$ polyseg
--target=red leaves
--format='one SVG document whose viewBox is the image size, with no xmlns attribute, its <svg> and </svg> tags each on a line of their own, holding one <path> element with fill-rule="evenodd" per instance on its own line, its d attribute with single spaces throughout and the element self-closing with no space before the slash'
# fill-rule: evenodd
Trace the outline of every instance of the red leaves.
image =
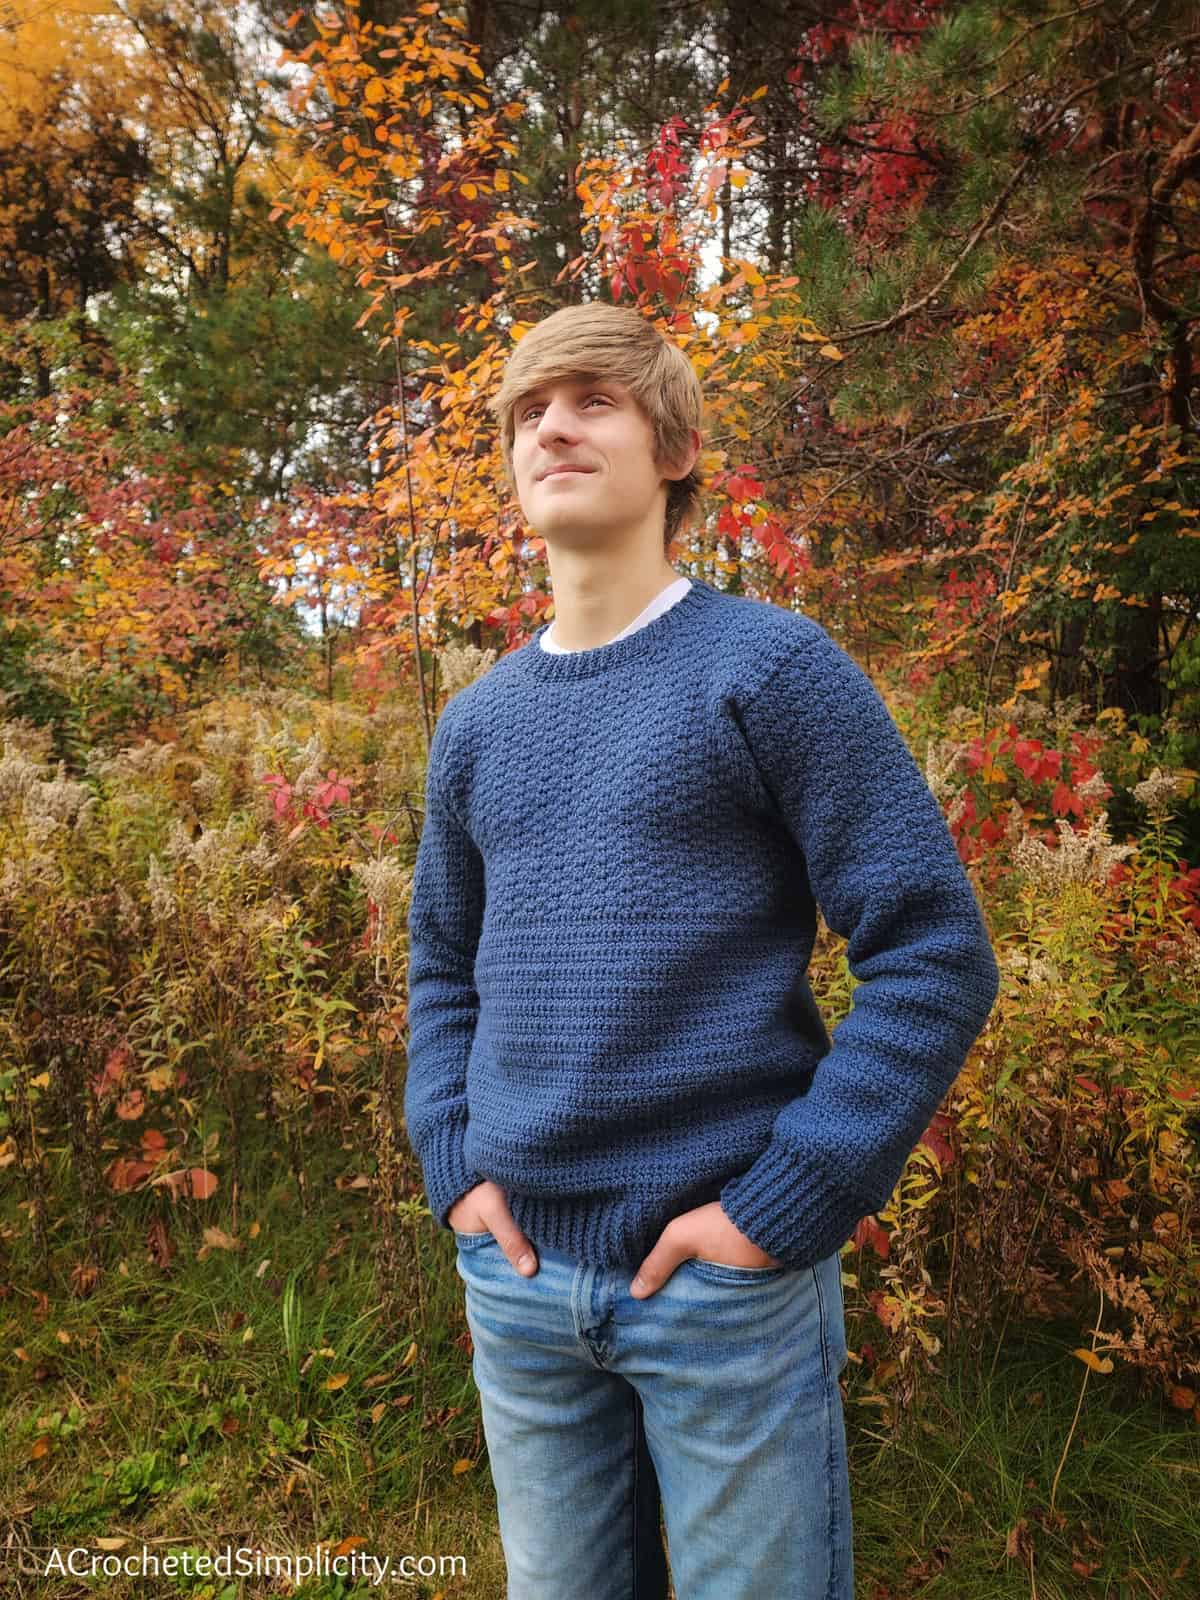
<svg viewBox="0 0 1200 1600">
<path fill-rule="evenodd" d="M 689 178 L 689 163 L 684 157 L 680 143 L 680 132 L 686 128 L 686 121 L 681 115 L 677 115 L 663 125 L 647 162 L 646 193 L 652 201 L 665 208 L 673 205 L 685 189 Z"/>
<path fill-rule="evenodd" d="M 872 1215 L 862 1218 L 856 1226 L 852 1237 L 855 1248 L 860 1251 L 869 1246 L 880 1259 L 887 1259 L 889 1252 L 889 1236 Z"/>
<path fill-rule="evenodd" d="M 329 769 L 326 782 L 318 785 L 313 792 L 313 806 L 323 813 L 336 804 L 348 804 L 350 799 L 350 791 L 347 781 L 338 777 L 337 769 Z M 322 825 L 329 825 L 327 817 Z"/>
<path fill-rule="evenodd" d="M 315 785 L 309 796 L 302 800 L 298 813 L 296 807 L 296 796 L 292 786 L 282 774 L 264 775 L 261 781 L 273 789 L 273 811 L 277 820 L 297 823 L 289 837 L 296 837 L 310 819 L 321 829 L 330 826 L 330 810 L 337 805 L 350 803 L 352 780 L 339 775 L 337 769 L 329 769 L 325 780 Z"/>
<path fill-rule="evenodd" d="M 1057 818 L 1072 815 L 1085 821 L 1089 810 L 1077 792 L 1097 776 L 1099 770 L 1091 759 L 1102 740 L 1076 731 L 1071 734 L 1069 752 L 1050 748 L 1037 739 L 1021 736 L 1015 723 L 1009 722 L 972 741 L 963 758 L 963 770 L 980 781 L 967 791 L 953 828 L 961 853 L 964 839 L 970 860 L 975 840 L 991 848 L 1007 834 L 1009 804 L 1015 798 L 1027 818 L 1041 811 Z M 1094 793 L 1089 808 L 1094 813 L 1105 797 Z M 1058 838 L 1052 831 L 1044 830 L 1045 842 L 1053 848 Z M 1034 793 L 1021 793 L 1024 785 Z"/>
<path fill-rule="evenodd" d="M 261 781 L 268 786 L 274 786 L 273 805 L 275 816 L 280 819 L 291 816 L 291 799 L 292 793 L 291 786 L 282 775 L 264 775 Z"/>
<path fill-rule="evenodd" d="M 956 1158 L 954 1149 L 945 1136 L 955 1127 L 952 1119 L 946 1112 L 938 1111 L 934 1115 L 930 1123 L 921 1136 L 918 1143 L 925 1146 L 936 1158 L 943 1172 L 954 1165 Z"/>
<path fill-rule="evenodd" d="M 659 296 L 670 305 L 676 304 L 686 286 L 691 270 L 691 262 L 683 252 L 672 246 L 673 229 L 666 222 L 660 230 L 652 231 L 640 223 L 628 223 L 621 227 L 614 242 L 614 253 L 618 265 L 609 277 L 614 299 L 618 301 L 626 290 L 634 297 L 641 293 L 647 296 Z"/>
<path fill-rule="evenodd" d="M 742 502 L 752 500 L 756 502 L 762 498 L 764 493 L 762 482 L 756 469 L 749 467 L 737 468 L 725 478 L 724 487 L 731 500 Z"/>
<path fill-rule="evenodd" d="M 1022 773 L 1034 784 L 1050 777 L 1056 777 L 1061 769 L 1063 757 L 1060 751 L 1047 751 L 1039 741 L 1030 739 L 1018 739 L 1011 748 L 1012 760 Z"/>
</svg>

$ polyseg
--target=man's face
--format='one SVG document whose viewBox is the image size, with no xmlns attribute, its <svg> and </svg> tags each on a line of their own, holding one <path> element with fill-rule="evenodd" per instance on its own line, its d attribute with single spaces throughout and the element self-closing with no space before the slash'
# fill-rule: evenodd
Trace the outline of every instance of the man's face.
<svg viewBox="0 0 1200 1600">
<path fill-rule="evenodd" d="M 614 380 L 580 377 L 552 381 L 526 393 L 514 407 L 513 468 L 519 502 L 527 522 L 542 537 L 578 547 L 606 533 L 620 534 L 644 527 L 661 495 L 664 506 L 663 473 L 653 461 L 653 429 L 628 388 Z"/>
</svg>

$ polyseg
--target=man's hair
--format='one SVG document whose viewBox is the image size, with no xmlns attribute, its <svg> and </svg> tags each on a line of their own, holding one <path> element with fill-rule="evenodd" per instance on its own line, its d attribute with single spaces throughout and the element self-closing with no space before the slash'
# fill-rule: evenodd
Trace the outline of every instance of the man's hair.
<svg viewBox="0 0 1200 1600">
<path fill-rule="evenodd" d="M 523 395 L 547 382 L 587 377 L 619 381 L 629 389 L 652 426 L 655 462 L 664 465 L 681 457 L 689 443 L 689 429 L 702 427 L 703 397 L 700 381 L 685 352 L 638 311 L 599 301 L 562 307 L 530 328 L 518 342 L 505 367 L 501 384 L 487 404 L 498 421 L 505 474 L 515 488 L 512 458 L 516 405 Z M 699 514 L 703 481 L 698 459 L 685 478 L 669 481 L 664 530 L 664 547 Z"/>
</svg>

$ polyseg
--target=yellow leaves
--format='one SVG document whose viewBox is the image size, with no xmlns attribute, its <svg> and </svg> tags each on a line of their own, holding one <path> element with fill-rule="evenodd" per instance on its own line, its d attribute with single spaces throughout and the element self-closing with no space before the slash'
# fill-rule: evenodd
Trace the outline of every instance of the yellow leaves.
<svg viewBox="0 0 1200 1600">
<path fill-rule="evenodd" d="M 1049 671 L 1049 662 L 1044 662 L 1025 667 L 1021 672 L 1014 686 L 1015 692 L 1022 693 L 1037 691 L 1045 681 Z"/>
<path fill-rule="evenodd" d="M 327 1391 L 335 1392 L 345 1387 L 349 1380 L 349 1374 L 345 1372 L 341 1372 L 330 1376 L 326 1381 L 324 1387 Z"/>
<path fill-rule="evenodd" d="M 827 344 L 822 345 L 818 353 L 827 359 L 835 361 L 840 361 L 844 359 L 844 354 L 837 349 L 833 344 Z"/>
<path fill-rule="evenodd" d="M 243 1247 L 242 1242 L 221 1229 L 212 1225 L 204 1227 L 203 1232 L 204 1243 L 197 1253 L 197 1259 L 204 1259 L 212 1249 L 219 1249 L 231 1251 L 240 1251 Z"/>
<path fill-rule="evenodd" d="M 469 1459 L 465 1458 L 461 1458 L 454 1463 L 452 1470 L 453 1475 L 458 1476 L 473 1469 L 475 1463 Z"/>
<path fill-rule="evenodd" d="M 1094 1351 L 1083 1348 L 1076 1348 L 1072 1353 L 1078 1358 L 1092 1371 L 1102 1374 L 1110 1374 L 1113 1370 L 1113 1360 L 1109 1357 L 1100 1357 Z"/>
<path fill-rule="evenodd" d="M 1157 1143 L 1159 1152 L 1168 1158 L 1175 1156 L 1179 1152 L 1181 1141 L 1179 1135 L 1170 1129 L 1161 1129 L 1158 1135 Z"/>
</svg>

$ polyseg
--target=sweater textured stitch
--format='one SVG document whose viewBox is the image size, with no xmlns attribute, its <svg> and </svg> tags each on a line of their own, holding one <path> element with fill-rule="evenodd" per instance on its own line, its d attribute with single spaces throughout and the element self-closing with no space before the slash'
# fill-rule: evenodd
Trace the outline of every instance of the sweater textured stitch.
<svg viewBox="0 0 1200 1600">
<path fill-rule="evenodd" d="M 753 1244 L 797 1269 L 840 1249 L 862 1217 L 881 1209 L 990 1013 L 1000 981 L 984 918 L 941 809 L 872 681 L 813 618 L 694 581 L 681 599 L 640 629 L 598 647 L 558 654 L 539 648 L 542 629 L 448 701 L 434 730 L 411 898 L 406 1125 L 438 1223 L 465 1192 L 486 1178 L 501 1186 L 515 1221 L 530 1240 L 598 1266 L 638 1266 L 671 1218 L 714 1199 Z M 819 912 L 845 941 L 855 987 L 850 1010 L 830 1038 L 806 977 Z"/>
</svg>

